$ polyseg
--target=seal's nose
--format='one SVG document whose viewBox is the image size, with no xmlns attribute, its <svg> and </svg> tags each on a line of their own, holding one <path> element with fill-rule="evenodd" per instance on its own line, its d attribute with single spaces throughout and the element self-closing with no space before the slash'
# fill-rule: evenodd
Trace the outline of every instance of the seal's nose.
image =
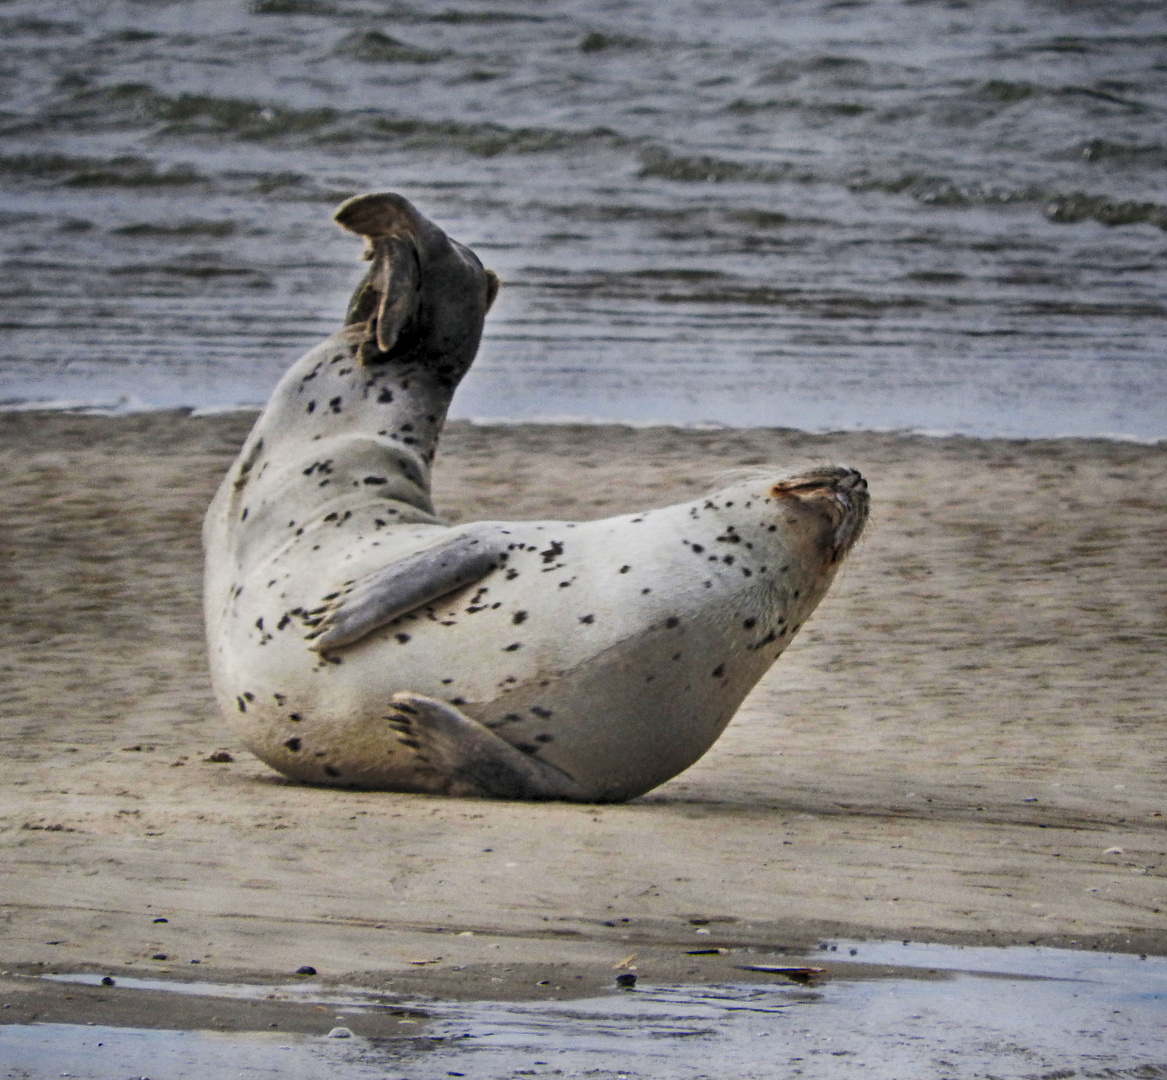
<svg viewBox="0 0 1167 1080">
<path fill-rule="evenodd" d="M 852 468 L 845 468 L 840 470 L 840 474 L 833 486 L 837 497 L 847 510 L 860 509 L 865 513 L 869 497 L 867 480 L 856 470 Z"/>
<path fill-rule="evenodd" d="M 834 557 L 837 561 L 851 548 L 862 531 L 868 517 L 870 500 L 867 481 L 857 470 L 850 468 L 840 469 L 840 475 L 834 487 L 836 496 L 844 510 L 843 518 L 836 529 L 834 540 Z"/>
</svg>

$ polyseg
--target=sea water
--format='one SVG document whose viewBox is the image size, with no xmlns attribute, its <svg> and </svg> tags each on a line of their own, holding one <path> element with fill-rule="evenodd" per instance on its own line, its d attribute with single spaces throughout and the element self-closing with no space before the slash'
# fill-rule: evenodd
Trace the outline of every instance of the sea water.
<svg viewBox="0 0 1167 1080">
<path fill-rule="evenodd" d="M 4 0 L 0 5 L 0 405 L 223 408 L 260 404 L 290 361 L 337 326 L 360 272 L 360 242 L 329 222 L 333 206 L 356 191 L 396 189 L 478 253 L 505 281 L 477 363 L 456 398 L 451 415 L 496 420 L 565 419 L 960 432 L 973 435 L 1167 437 L 1167 311 L 1163 275 L 1167 243 L 1167 8 L 1157 0 L 745 0 L 732 4 L 638 0 L 181 0 Z"/>
<path fill-rule="evenodd" d="M 1167 1078 L 1167 959 L 1042 948 L 964 948 L 914 943 L 855 941 L 808 957 L 828 967 L 823 983 L 799 988 L 777 975 L 770 984 L 666 985 L 643 979 L 634 990 L 560 1001 L 410 1001 L 431 1018 L 411 1036 L 368 1038 L 360 1034 L 366 1014 L 385 1006 L 385 995 L 357 988 L 233 986 L 119 977 L 109 996 L 132 989 L 163 996 L 178 993 L 215 999 L 220 1016 L 231 1016 L 232 1001 L 269 997 L 272 989 L 299 1002 L 321 1002 L 319 1034 L 148 1029 L 90 1024 L 0 1024 L 0 1061 L 10 1076 L 39 1080 L 61 1076 L 122 1080 L 128 1076 L 191 1080 L 220 1076 L 400 1080 L 510 1080 L 518 1076 L 578 1077 L 590 1080 L 829 1080 L 853 1076 L 881 1080 L 1063 1080 L 1068 1077 Z M 100 976 L 62 975 L 59 984 L 99 982 Z M 350 1026 L 351 1036 L 338 1039 L 333 1024 Z"/>
</svg>

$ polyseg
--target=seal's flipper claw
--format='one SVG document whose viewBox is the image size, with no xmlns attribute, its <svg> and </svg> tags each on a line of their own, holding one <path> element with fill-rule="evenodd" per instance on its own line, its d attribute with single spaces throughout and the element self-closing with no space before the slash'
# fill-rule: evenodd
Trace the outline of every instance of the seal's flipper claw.
<svg viewBox="0 0 1167 1080">
<path fill-rule="evenodd" d="M 406 613 L 480 580 L 505 561 L 506 539 L 498 530 L 479 526 L 462 532 L 432 547 L 405 557 L 346 586 L 326 604 L 318 623 L 307 636 L 311 649 L 317 652 L 349 645 Z"/>
<path fill-rule="evenodd" d="M 580 784 L 557 768 L 524 753 L 454 707 L 418 694 L 403 692 L 393 695 L 393 728 L 398 731 L 407 726 L 399 741 L 415 750 L 430 768 L 444 774 L 459 786 L 469 785 L 483 795 L 507 799 L 590 801 Z"/>
</svg>

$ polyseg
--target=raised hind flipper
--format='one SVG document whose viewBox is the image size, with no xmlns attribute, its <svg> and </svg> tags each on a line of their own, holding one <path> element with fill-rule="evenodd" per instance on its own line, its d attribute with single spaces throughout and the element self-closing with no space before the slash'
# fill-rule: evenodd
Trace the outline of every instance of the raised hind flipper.
<svg viewBox="0 0 1167 1080">
<path fill-rule="evenodd" d="M 481 579 L 506 561 L 507 540 L 497 526 L 480 523 L 417 553 L 402 558 L 381 569 L 350 582 L 327 601 L 312 631 L 306 635 L 312 649 L 318 652 L 351 644 L 401 615 Z"/>
<path fill-rule="evenodd" d="M 487 728 L 450 705 L 410 692 L 394 694 L 389 722 L 404 745 L 415 750 L 420 760 L 453 781 L 471 785 L 482 795 L 506 799 L 592 801 L 576 780 L 549 764 L 522 752 Z"/>
</svg>

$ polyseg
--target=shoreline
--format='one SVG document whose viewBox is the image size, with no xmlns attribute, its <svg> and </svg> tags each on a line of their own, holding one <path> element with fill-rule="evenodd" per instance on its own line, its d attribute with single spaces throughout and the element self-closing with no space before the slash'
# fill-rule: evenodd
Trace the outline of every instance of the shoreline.
<svg viewBox="0 0 1167 1080">
<path fill-rule="evenodd" d="M 773 432 L 822 437 L 864 435 L 935 439 L 965 439 L 978 442 L 1003 442 L 1016 443 L 1077 441 L 1129 444 L 1151 447 L 1167 446 L 1167 435 L 1149 436 L 1114 433 L 1021 435 L 979 434 L 952 430 L 919 428 L 858 428 L 805 429 L 766 425 L 743 426 L 711 420 L 703 421 L 637 420 L 564 415 L 529 418 L 451 415 L 446 422 L 474 427 L 508 429 L 518 427 L 551 428 L 574 427 L 594 428 L 599 427 L 628 428 L 635 430 L 668 429 L 682 431 L 740 431 Z M 264 406 L 256 404 L 201 406 L 191 405 L 142 405 L 138 407 L 105 406 L 98 403 L 31 401 L 0 404 L 0 414 L 23 413 L 116 419 L 133 416 L 166 414 L 196 420 L 229 416 L 257 416 Z"/>
<path fill-rule="evenodd" d="M 1093 440 L 984 440 L 860 433 L 449 423 L 434 473 L 435 500 L 446 517 L 598 517 L 695 497 L 725 472 L 773 461 L 795 467 L 832 458 L 860 467 L 873 487 L 872 525 L 822 606 L 704 759 L 670 783 L 626 805 L 515 804 L 309 788 L 286 782 L 248 755 L 213 709 L 202 663 L 198 526 L 206 504 L 251 424 L 251 414 L 138 413 L 117 417 L 0 413 L 0 462 L 9 634 L 0 722 L 7 767 L 0 791 L 3 892 L 0 960 L 7 969 L 157 971 L 177 959 L 183 973 L 290 973 L 306 962 L 328 977 L 400 978 L 417 987 L 486 986 L 494 996 L 529 983 L 527 964 L 576 964 L 597 977 L 634 951 L 662 973 L 696 966 L 685 950 L 704 945 L 772 953 L 843 935 L 971 944 L 1040 944 L 1167 955 L 1167 743 L 1160 688 L 1167 680 L 1167 447 Z"/>
</svg>

